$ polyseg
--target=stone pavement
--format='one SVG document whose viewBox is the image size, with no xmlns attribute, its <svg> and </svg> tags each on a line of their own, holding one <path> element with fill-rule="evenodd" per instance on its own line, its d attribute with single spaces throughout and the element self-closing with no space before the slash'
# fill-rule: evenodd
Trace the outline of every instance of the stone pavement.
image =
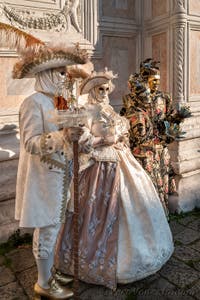
<svg viewBox="0 0 200 300">
<path fill-rule="evenodd" d="M 131 284 L 119 286 L 116 292 L 112 292 L 108 288 L 80 283 L 80 296 L 81 300 L 160 300 L 185 300 L 200 299 L 200 211 L 181 216 L 172 216 L 170 224 L 174 239 L 175 249 L 173 256 L 159 272 L 143 280 Z M 35 263 L 32 254 L 30 245 L 25 245 L 0 256 L 0 300 L 18 300 L 33 299 L 33 285 L 36 281 L 37 273 Z"/>
</svg>

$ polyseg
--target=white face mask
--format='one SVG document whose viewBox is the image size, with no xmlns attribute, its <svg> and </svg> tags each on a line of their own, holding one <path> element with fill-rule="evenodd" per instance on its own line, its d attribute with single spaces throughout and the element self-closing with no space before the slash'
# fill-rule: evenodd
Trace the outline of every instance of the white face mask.
<svg viewBox="0 0 200 300">
<path fill-rule="evenodd" d="M 103 84 L 94 88 L 95 93 L 95 97 L 98 102 L 107 102 L 108 100 L 108 95 L 110 92 L 110 88 L 108 83 L 104 83 L 106 84 Z"/>
<path fill-rule="evenodd" d="M 36 74 L 36 77 L 35 90 L 39 92 L 43 92 L 55 95 L 56 92 L 59 84 L 60 83 L 65 79 L 65 72 L 64 74 L 65 68 L 56 68 L 54 69 L 50 69 Z"/>
</svg>

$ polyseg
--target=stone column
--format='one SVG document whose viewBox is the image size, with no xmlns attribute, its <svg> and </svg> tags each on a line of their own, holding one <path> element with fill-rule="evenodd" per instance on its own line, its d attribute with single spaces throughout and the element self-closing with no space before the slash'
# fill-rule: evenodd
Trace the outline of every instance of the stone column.
<svg viewBox="0 0 200 300">
<path fill-rule="evenodd" d="M 169 147 L 171 153 L 172 163 L 177 174 L 176 179 L 178 190 L 178 195 L 174 197 L 170 197 L 170 206 L 172 211 L 190 211 L 196 207 L 200 207 L 200 153 L 199 149 L 200 145 L 200 124 L 199 120 L 200 110 L 200 95 L 196 95 L 196 102 L 193 101 L 190 88 L 191 80 L 191 71 L 193 71 L 190 66 L 196 63 L 192 61 L 191 52 L 193 46 L 191 44 L 191 29 L 193 22 L 198 23 L 197 29 L 200 30 L 200 16 L 193 18 L 189 8 L 192 1 L 188 0 L 176 0 L 171 2 L 171 22 L 173 30 L 173 68 L 173 97 L 174 103 L 177 107 L 181 107 L 183 104 L 191 106 L 192 118 L 186 119 L 182 125 L 182 130 L 186 132 L 185 136 L 181 141 L 172 143 Z M 200 63 L 200 53 L 197 51 L 198 60 Z M 198 14 L 200 14 L 200 4 L 199 9 Z"/>
<path fill-rule="evenodd" d="M 173 97 L 174 103 L 181 104 L 179 103 L 185 102 L 185 88 L 186 88 L 184 80 L 185 76 L 186 64 L 185 55 L 186 57 L 187 41 L 187 37 L 186 33 L 187 29 L 187 12 L 185 8 L 185 4 L 184 0 L 176 0 L 171 2 L 171 10 L 172 16 L 171 20 L 173 31 L 173 48 L 174 46 L 173 65 L 174 66 L 173 71 L 174 82 L 173 89 L 174 87 Z"/>
</svg>

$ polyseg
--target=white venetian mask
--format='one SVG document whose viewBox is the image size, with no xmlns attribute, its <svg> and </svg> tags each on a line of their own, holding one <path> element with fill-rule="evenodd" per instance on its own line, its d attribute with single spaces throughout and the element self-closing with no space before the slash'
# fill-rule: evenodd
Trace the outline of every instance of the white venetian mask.
<svg viewBox="0 0 200 300">
<path fill-rule="evenodd" d="M 108 95 L 110 92 L 110 88 L 108 83 L 104 83 L 106 84 L 103 84 L 94 88 L 95 93 L 95 97 L 98 102 L 107 102 L 108 100 Z"/>
</svg>

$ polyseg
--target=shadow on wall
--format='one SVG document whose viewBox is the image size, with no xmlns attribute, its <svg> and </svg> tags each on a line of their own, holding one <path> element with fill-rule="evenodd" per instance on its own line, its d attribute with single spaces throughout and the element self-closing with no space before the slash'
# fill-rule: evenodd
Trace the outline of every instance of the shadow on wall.
<svg viewBox="0 0 200 300">
<path fill-rule="evenodd" d="M 15 124 L 5 124 L 0 130 L 0 161 L 8 160 L 13 159 L 18 157 L 19 151 L 19 133 Z"/>
</svg>

